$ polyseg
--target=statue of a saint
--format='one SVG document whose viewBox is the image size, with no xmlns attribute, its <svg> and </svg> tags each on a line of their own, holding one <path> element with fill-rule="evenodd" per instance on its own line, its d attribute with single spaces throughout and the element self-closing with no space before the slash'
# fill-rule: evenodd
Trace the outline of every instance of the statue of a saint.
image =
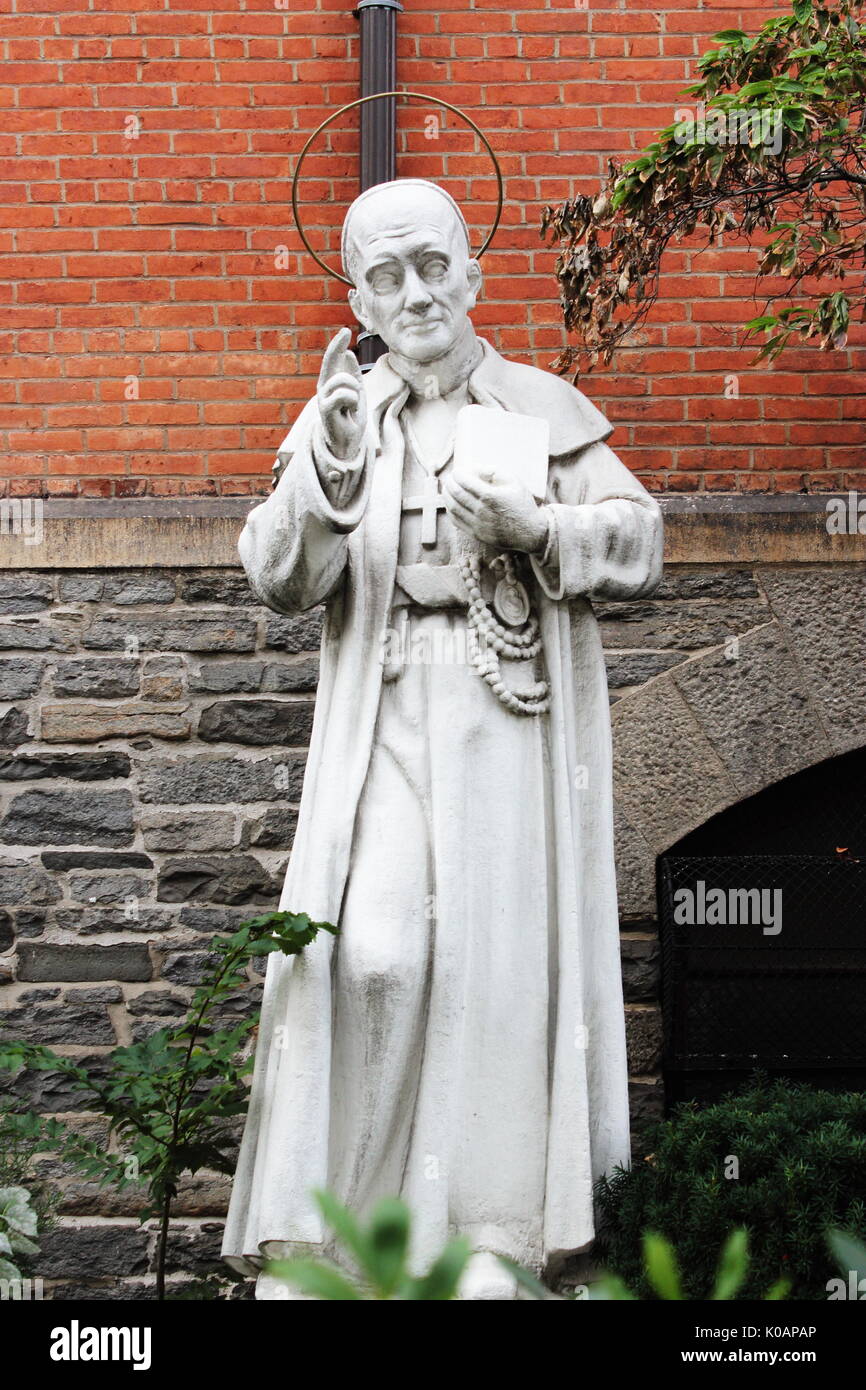
<svg viewBox="0 0 866 1390">
<path fill-rule="evenodd" d="M 435 184 L 410 178 L 376 186 L 356 199 L 344 220 L 342 252 L 352 310 L 390 349 L 363 378 L 341 330 L 324 353 L 318 388 L 279 450 L 279 485 L 248 517 L 239 550 L 253 590 L 269 608 L 290 615 L 325 604 L 320 683 L 298 826 L 280 906 L 339 925 L 297 958 L 270 957 L 250 1105 L 224 1242 L 225 1257 L 248 1271 L 270 1255 L 331 1252 L 310 1190 L 323 1187 L 360 1212 L 384 1195 L 401 1195 L 413 1210 L 415 1264 L 423 1269 L 453 1232 L 467 1233 L 478 1252 L 462 1285 L 464 1298 L 513 1299 L 517 1287 L 497 1253 L 539 1272 L 594 1238 L 592 1181 L 629 1157 L 627 1077 L 612 833 L 611 752 L 605 665 L 591 600 L 629 599 L 651 592 L 661 573 L 662 530 L 658 505 L 604 442 L 612 427 L 578 390 L 551 373 L 508 361 L 476 334 L 469 317 L 483 280 L 457 203 Z M 273 1281 L 260 1276 L 258 1297 L 278 1297 Z"/>
</svg>

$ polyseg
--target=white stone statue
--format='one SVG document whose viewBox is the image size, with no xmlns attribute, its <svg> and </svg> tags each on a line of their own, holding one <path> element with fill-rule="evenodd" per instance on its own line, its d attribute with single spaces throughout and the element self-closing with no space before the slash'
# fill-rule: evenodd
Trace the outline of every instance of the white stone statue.
<svg viewBox="0 0 866 1390">
<path fill-rule="evenodd" d="M 320 682 L 297 831 L 280 906 L 340 926 L 296 958 L 270 957 L 250 1105 L 222 1251 L 238 1269 L 260 1269 L 264 1257 L 301 1252 L 333 1255 L 310 1190 L 323 1187 L 360 1212 L 384 1195 L 401 1195 L 413 1210 L 415 1265 L 422 1270 L 456 1231 L 468 1235 L 477 1251 L 461 1287 L 463 1298 L 514 1299 L 517 1287 L 497 1253 L 540 1272 L 594 1238 L 592 1181 L 629 1157 L 627 1076 L 612 833 L 611 754 L 605 665 L 591 600 L 628 599 L 651 592 L 661 574 L 662 530 L 658 505 L 604 442 L 612 427 L 578 390 L 551 373 L 508 361 L 476 334 L 469 317 L 483 280 L 457 203 L 433 183 L 408 178 L 377 186 L 355 199 L 344 221 L 342 252 L 352 310 L 390 349 L 363 378 L 342 329 L 324 353 L 318 388 L 280 448 L 282 475 L 272 495 L 250 513 L 238 546 L 251 586 L 263 603 L 286 615 L 325 605 Z M 261 1275 L 257 1297 L 281 1296 L 270 1278 Z"/>
</svg>

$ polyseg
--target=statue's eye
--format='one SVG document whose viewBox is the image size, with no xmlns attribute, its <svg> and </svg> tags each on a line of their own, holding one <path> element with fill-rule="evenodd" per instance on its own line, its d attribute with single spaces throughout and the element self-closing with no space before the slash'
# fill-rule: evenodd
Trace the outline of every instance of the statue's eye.
<svg viewBox="0 0 866 1390">
<path fill-rule="evenodd" d="M 371 274 L 369 282 L 376 293 L 385 294 L 393 292 L 399 287 L 400 277 L 396 270 L 390 267 L 379 267 Z"/>
<path fill-rule="evenodd" d="M 448 264 L 444 257 L 436 256 L 426 258 L 421 269 L 426 280 L 441 280 L 447 274 Z"/>
</svg>

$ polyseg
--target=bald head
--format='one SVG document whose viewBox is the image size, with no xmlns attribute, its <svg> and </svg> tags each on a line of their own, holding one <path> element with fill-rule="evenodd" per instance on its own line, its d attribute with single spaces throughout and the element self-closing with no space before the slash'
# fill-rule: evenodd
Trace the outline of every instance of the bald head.
<svg viewBox="0 0 866 1390">
<path fill-rule="evenodd" d="M 464 243 L 468 260 L 471 254 L 468 227 L 457 203 L 445 190 L 428 180 L 416 179 L 400 179 L 376 185 L 360 194 L 350 206 L 344 219 L 341 242 L 341 257 L 345 274 L 357 285 L 358 248 L 370 243 L 378 229 L 427 221 L 444 229 L 459 243 Z"/>
<path fill-rule="evenodd" d="M 353 285 L 347 298 L 357 318 L 369 331 L 380 335 L 391 351 L 417 362 L 432 362 L 446 354 L 467 331 L 467 315 L 474 306 L 481 281 L 480 267 L 471 255 L 467 226 L 456 203 L 441 187 L 423 180 L 406 179 L 375 186 L 361 195 L 350 207 L 344 222 L 342 241 L 343 265 Z"/>
</svg>

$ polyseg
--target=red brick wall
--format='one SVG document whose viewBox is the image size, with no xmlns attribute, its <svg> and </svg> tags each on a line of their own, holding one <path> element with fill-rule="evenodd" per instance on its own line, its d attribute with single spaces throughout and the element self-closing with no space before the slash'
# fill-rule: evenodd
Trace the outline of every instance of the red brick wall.
<svg viewBox="0 0 866 1390">
<path fill-rule="evenodd" d="M 293 164 L 308 132 L 336 106 L 357 96 L 357 25 L 348 5 L 322 0 L 252 0 L 243 11 L 236 0 L 36 0 L 2 1 L 0 69 L 0 422 L 3 492 L 54 495 L 226 494 L 265 491 L 275 446 L 312 388 L 319 354 L 334 327 L 351 321 L 341 285 L 318 274 L 291 224 L 289 193 Z M 540 244 L 537 227 L 542 204 L 596 187 L 610 153 L 639 148 L 648 133 L 667 123 L 709 35 L 725 27 L 755 27 L 769 11 L 717 3 L 573 0 L 482 0 L 430 6 L 407 0 L 401 27 L 399 82 L 460 104 L 484 127 L 500 156 L 508 190 L 502 228 L 484 264 L 487 285 L 475 321 L 507 353 L 545 366 L 563 343 L 550 250 Z M 588 378 L 584 386 L 617 425 L 613 443 L 653 489 L 838 489 L 863 484 L 864 352 L 792 351 L 771 370 L 751 365 L 755 351 L 737 346 L 737 326 L 752 315 L 752 255 L 732 246 L 700 255 L 685 248 L 670 255 L 660 303 L 636 346 L 621 353 L 613 372 Z M 489 163 L 452 117 L 440 131 L 426 121 L 433 109 L 406 107 L 402 173 L 439 176 L 483 226 L 493 207 Z M 350 116 L 334 139 L 334 152 L 311 160 L 303 195 L 318 246 L 336 245 L 333 233 L 356 186 Z M 739 398 L 724 395 L 729 373 L 739 377 Z"/>
</svg>

